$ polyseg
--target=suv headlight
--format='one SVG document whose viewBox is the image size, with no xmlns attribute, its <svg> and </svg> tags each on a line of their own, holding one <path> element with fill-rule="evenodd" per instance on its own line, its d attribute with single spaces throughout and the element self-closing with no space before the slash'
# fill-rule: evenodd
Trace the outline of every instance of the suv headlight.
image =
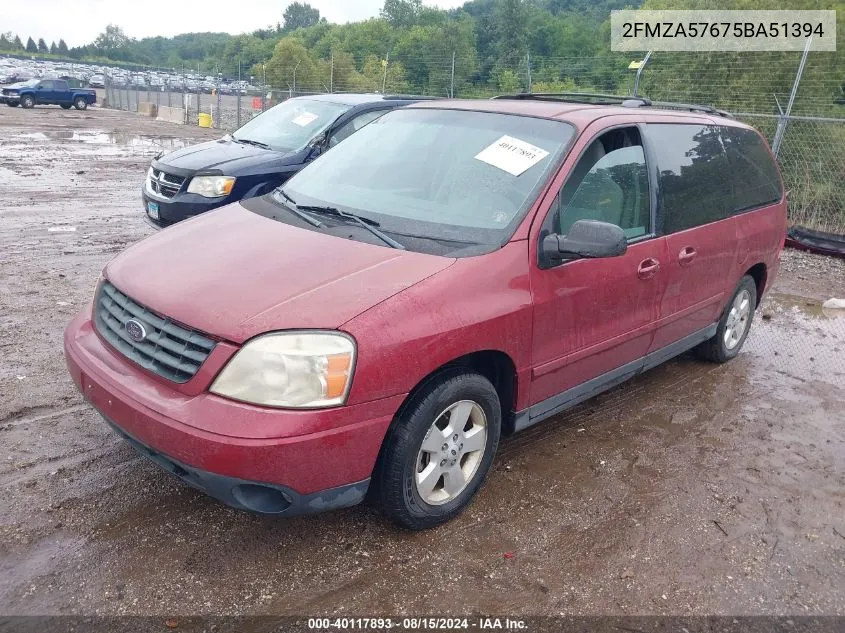
<svg viewBox="0 0 845 633">
<path fill-rule="evenodd" d="M 215 380 L 210 389 L 212 393 L 240 401 L 271 407 L 288 408 L 323 408 L 344 404 L 349 391 L 355 362 L 356 346 L 351 337 L 337 332 L 279 332 L 260 336 L 250 341 L 235 354 Z"/>
<path fill-rule="evenodd" d="M 230 194 L 237 178 L 233 177 L 221 176 L 198 176 L 191 179 L 188 188 L 188 192 L 211 198 L 226 196 Z"/>
</svg>

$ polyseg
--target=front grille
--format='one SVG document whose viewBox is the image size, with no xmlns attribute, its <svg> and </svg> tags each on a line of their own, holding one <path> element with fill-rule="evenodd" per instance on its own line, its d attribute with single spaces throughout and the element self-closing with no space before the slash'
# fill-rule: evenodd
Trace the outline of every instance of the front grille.
<svg viewBox="0 0 845 633">
<path fill-rule="evenodd" d="M 176 383 L 185 383 L 194 376 L 215 346 L 215 342 L 198 332 L 175 324 L 168 319 L 159 316 L 132 300 L 107 281 L 103 281 L 98 290 L 94 305 L 94 319 L 97 330 L 107 341 L 128 358 L 146 369 Z M 126 329 L 126 324 L 131 318 L 143 324 L 147 334 L 143 341 L 137 342 L 130 337 Z"/>
<path fill-rule="evenodd" d="M 149 180 L 149 185 L 152 192 L 167 198 L 173 198 L 181 189 L 185 182 L 186 178 L 165 172 L 156 168 L 152 168 Z"/>
</svg>

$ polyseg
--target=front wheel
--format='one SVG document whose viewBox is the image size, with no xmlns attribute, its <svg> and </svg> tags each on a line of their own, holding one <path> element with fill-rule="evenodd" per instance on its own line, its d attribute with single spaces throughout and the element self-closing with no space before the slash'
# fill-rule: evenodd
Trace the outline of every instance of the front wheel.
<svg viewBox="0 0 845 633">
<path fill-rule="evenodd" d="M 33 96 L 29 95 L 26 95 L 20 98 L 20 105 L 25 109 L 32 109 L 35 105 L 35 100 Z"/>
<path fill-rule="evenodd" d="M 736 357 L 741 349 L 748 335 L 756 308 L 757 292 L 756 283 L 751 276 L 746 275 L 740 281 L 718 324 L 716 333 L 712 338 L 698 346 L 695 351 L 703 359 L 718 363 L 724 363 Z"/>
<path fill-rule="evenodd" d="M 501 425 L 501 408 L 496 390 L 487 379 L 476 373 L 455 369 L 433 380 L 408 404 L 394 422 L 386 438 L 377 479 L 377 488 L 383 510 L 396 523 L 413 530 L 426 529 L 452 519 L 466 508 L 482 484 L 492 464 L 499 441 Z"/>
<path fill-rule="evenodd" d="M 77 110 L 83 110 L 87 109 L 88 103 L 87 105 L 87 100 L 83 97 L 79 97 L 75 100 L 74 105 Z"/>
</svg>

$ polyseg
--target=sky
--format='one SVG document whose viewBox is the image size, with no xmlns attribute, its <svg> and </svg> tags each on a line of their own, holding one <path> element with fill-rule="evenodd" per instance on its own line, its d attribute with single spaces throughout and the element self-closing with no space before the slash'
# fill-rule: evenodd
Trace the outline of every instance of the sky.
<svg viewBox="0 0 845 633">
<path fill-rule="evenodd" d="M 169 0 L 46 0 L 3 0 L 0 4 L 0 30 L 19 35 L 25 44 L 27 37 L 42 38 L 49 44 L 63 38 L 70 47 L 88 44 L 110 23 L 117 24 L 131 37 L 140 38 L 159 35 L 170 36 L 187 32 L 225 32 L 236 34 L 252 31 L 280 21 L 283 11 L 291 0 Z M 329 21 L 339 23 L 361 20 L 377 16 L 384 0 L 306 0 Z M 465 0 L 424 0 L 424 5 L 452 8 L 463 5 Z"/>
</svg>

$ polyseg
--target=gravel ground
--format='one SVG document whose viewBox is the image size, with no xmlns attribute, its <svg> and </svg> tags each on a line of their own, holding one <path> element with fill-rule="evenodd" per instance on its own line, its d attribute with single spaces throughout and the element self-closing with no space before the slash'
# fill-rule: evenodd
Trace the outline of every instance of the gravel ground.
<svg viewBox="0 0 845 633">
<path fill-rule="evenodd" d="M 160 149 L 213 137 L 214 132 L 149 121 L 124 112 L 1 109 L 0 117 L 0 341 L 0 487 L 5 491 L 0 523 L 0 614 L 467 614 L 845 614 L 845 409 L 845 313 L 821 309 L 823 299 L 845 296 L 845 269 L 840 261 L 794 252 L 785 253 L 780 279 L 761 310 L 743 354 L 730 364 L 715 367 L 685 355 L 569 412 L 504 441 L 488 481 L 471 508 L 454 522 L 424 533 L 408 533 L 393 527 L 368 506 L 283 521 L 233 511 L 189 488 L 141 458 L 110 432 L 75 390 L 64 367 L 60 338 L 66 322 L 90 300 L 97 274 L 111 256 L 154 231 L 142 219 L 139 188 L 151 156 Z"/>
</svg>

